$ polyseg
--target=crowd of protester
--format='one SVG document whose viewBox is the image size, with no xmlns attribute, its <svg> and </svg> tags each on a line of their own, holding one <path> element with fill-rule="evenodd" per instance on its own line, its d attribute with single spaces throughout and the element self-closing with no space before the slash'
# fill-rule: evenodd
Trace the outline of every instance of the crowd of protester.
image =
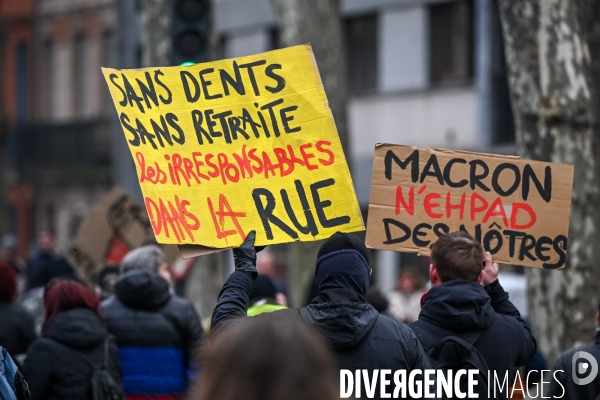
<svg viewBox="0 0 600 400">
<path fill-rule="evenodd" d="M 529 325 L 509 299 L 498 278 L 498 266 L 475 239 L 463 232 L 442 235 L 432 247 L 428 289 L 417 271 L 406 268 L 399 276 L 397 290 L 384 296 L 372 283 L 369 250 L 356 236 L 337 233 L 324 242 L 317 255 L 314 277 L 304 308 L 288 308 L 285 287 L 274 272 L 275 260 L 268 248 L 261 254 L 254 246 L 254 231 L 234 253 L 235 270 L 225 281 L 211 319 L 210 332 L 204 332 L 195 308 L 189 301 L 174 294 L 165 255 L 158 246 L 149 245 L 130 251 L 118 266 L 104 268 L 95 288 L 80 280 L 64 259 L 55 252 L 52 232 L 43 231 L 39 233 L 38 250 L 26 261 L 19 259 L 14 238 L 4 238 L 0 258 L 0 345 L 10 354 L 23 373 L 33 400 L 93 399 L 99 378 L 120 398 L 130 400 L 199 399 L 203 400 L 264 399 L 332 399 L 340 397 L 340 370 L 410 370 L 438 369 L 443 348 L 449 343 L 466 343 L 484 367 L 511 382 L 517 372 L 546 368 Z M 594 399 L 600 392 L 600 378 L 585 387 L 571 383 L 573 354 L 584 350 L 600 360 L 600 327 L 593 344 L 564 352 L 554 367 L 561 370 L 549 391 L 557 397 L 563 387 L 565 399 Z M 378 381 L 374 398 L 380 398 Z M 502 392 L 493 398 L 508 398 Z"/>
</svg>

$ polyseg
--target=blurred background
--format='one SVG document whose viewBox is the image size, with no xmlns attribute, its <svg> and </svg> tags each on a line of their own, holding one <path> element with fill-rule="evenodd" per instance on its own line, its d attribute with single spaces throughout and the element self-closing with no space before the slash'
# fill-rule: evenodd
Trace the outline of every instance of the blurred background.
<svg viewBox="0 0 600 400">
<path fill-rule="evenodd" d="M 25 259 L 36 246 L 37 233 L 44 229 L 55 231 L 58 251 L 66 249 L 89 213 L 116 184 L 141 203 L 141 195 L 133 162 L 99 67 L 134 68 L 206 61 L 258 53 L 300 43 L 311 42 L 349 164 L 360 205 L 366 220 L 374 147 L 379 142 L 519 155 L 511 105 L 499 3 L 495 0 L 294 0 L 0 0 L 0 180 L 0 235 L 10 235 L 21 258 Z M 283 290 L 292 306 L 302 306 L 308 294 L 317 243 L 272 246 L 263 268 Z M 226 251 L 176 265 L 179 291 L 195 301 L 203 318 L 209 317 L 224 277 L 233 269 L 230 252 Z M 426 282 L 429 262 L 426 258 L 392 252 L 372 251 L 375 284 L 384 295 L 398 288 L 401 271 L 413 271 Z M 527 315 L 527 279 L 522 268 L 504 266 L 501 279 L 521 313 Z M 546 345 L 555 352 L 560 346 L 551 340 Z M 575 335 L 570 341 L 588 338 Z"/>
</svg>

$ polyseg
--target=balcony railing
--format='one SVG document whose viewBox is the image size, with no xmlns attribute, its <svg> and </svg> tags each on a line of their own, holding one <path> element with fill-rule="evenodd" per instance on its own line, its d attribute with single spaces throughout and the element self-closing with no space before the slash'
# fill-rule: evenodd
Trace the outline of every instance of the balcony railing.
<svg viewBox="0 0 600 400">
<path fill-rule="evenodd" d="M 61 124 L 54 124 L 34 125 L 17 127 L 12 137 L 9 156 L 15 168 L 23 172 L 68 170 L 74 172 L 81 170 L 106 169 L 110 166 L 111 144 L 111 122 L 103 119 L 90 121 Z"/>
</svg>

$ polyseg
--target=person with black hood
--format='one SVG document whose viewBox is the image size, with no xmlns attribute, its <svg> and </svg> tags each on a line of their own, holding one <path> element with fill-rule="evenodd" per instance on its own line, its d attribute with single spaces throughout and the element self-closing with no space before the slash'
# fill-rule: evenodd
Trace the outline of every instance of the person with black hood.
<svg viewBox="0 0 600 400">
<path fill-rule="evenodd" d="M 44 292 L 45 317 L 41 337 L 35 340 L 28 350 L 22 371 L 31 392 L 32 400 L 71 400 L 92 399 L 92 377 L 96 369 L 102 367 L 107 371 L 115 388 L 121 389 L 121 370 L 117 348 L 112 337 L 108 334 L 98 309 L 98 300 L 88 288 L 76 281 L 55 279 L 48 283 Z"/>
<path fill-rule="evenodd" d="M 122 275 L 115 284 L 115 295 L 103 301 L 101 307 L 109 332 L 116 337 L 121 363 L 123 367 L 123 386 L 128 399 L 175 399 L 184 397 L 194 372 L 193 360 L 200 345 L 203 333 L 199 317 L 191 303 L 185 299 L 172 295 L 169 286 L 170 275 L 163 251 L 158 246 L 148 245 L 129 252 L 122 261 L 121 266 Z"/>
<path fill-rule="evenodd" d="M 409 325 L 417 332 L 424 330 L 427 335 L 432 334 L 440 340 L 449 336 L 459 336 L 474 332 L 480 333 L 472 343 L 484 358 L 491 374 L 490 383 L 494 382 L 493 373 L 501 383 L 508 376 L 509 387 L 514 381 L 515 367 L 524 365 L 535 353 L 537 345 L 534 337 L 498 280 L 498 264 L 493 262 L 489 252 L 484 253 L 482 245 L 467 233 L 462 231 L 441 235 L 431 248 L 430 278 L 432 287 L 422 298 L 422 307 L 417 321 Z M 498 398 L 506 398 L 507 385 L 501 393 L 497 387 Z"/>
<path fill-rule="evenodd" d="M 321 246 L 316 263 L 315 278 L 319 293 L 310 304 L 303 308 L 275 311 L 271 314 L 288 313 L 305 322 L 317 326 L 328 341 L 335 354 L 338 368 L 354 371 L 359 369 L 368 371 L 371 378 L 374 370 L 387 369 L 394 370 L 406 370 L 408 375 L 412 369 L 431 369 L 428 358 L 412 331 L 403 323 L 378 313 L 365 299 L 369 284 L 371 272 L 368 251 L 363 242 L 351 235 L 336 233 Z M 217 304 L 212 316 L 211 334 L 216 334 L 240 318 L 246 316 L 253 282 L 257 275 L 256 265 L 255 232 L 251 231 L 242 245 L 233 250 L 236 268 L 226 281 L 220 293 Z M 381 393 L 378 380 L 374 398 L 379 399 Z"/>
</svg>

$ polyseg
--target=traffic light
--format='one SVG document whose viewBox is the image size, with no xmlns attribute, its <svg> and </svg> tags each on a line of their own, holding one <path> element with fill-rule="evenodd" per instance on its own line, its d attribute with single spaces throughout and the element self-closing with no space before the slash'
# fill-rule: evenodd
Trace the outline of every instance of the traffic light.
<svg viewBox="0 0 600 400">
<path fill-rule="evenodd" d="M 193 62 L 195 63 L 208 61 L 208 48 L 210 32 L 210 0 L 173 0 L 172 36 L 171 65 L 179 65 L 185 62 Z"/>
</svg>

